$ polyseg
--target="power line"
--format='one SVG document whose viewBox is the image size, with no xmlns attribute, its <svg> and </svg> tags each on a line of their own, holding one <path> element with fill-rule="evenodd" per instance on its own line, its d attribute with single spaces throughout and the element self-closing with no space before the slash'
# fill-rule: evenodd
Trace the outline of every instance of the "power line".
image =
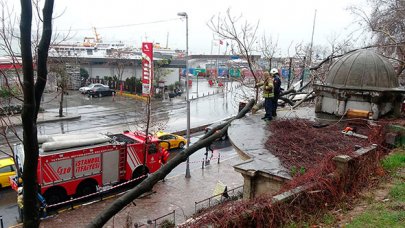
<svg viewBox="0 0 405 228">
<path fill-rule="evenodd" d="M 170 18 L 172 19 L 167 19 L 154 21 L 138 23 L 130 24 L 117 25 L 100 27 L 96 27 L 98 31 L 99 30 L 104 29 L 109 29 L 120 28 L 138 26 L 152 24 L 163 23 L 176 20 L 181 20 L 181 18 Z M 90 30 L 93 28 L 91 27 L 89 28 L 85 28 L 71 29 L 57 30 L 60 31 L 85 31 Z"/>
</svg>

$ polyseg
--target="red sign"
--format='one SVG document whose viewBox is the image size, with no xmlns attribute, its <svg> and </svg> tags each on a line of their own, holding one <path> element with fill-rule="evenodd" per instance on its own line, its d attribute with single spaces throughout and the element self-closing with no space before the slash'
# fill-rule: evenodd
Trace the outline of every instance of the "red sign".
<svg viewBox="0 0 405 228">
<path fill-rule="evenodd" d="M 13 64 L 14 63 L 0 63 L 0 69 L 3 70 L 21 69 L 22 67 L 22 65 L 17 63 Z"/>
<path fill-rule="evenodd" d="M 153 77 L 153 43 L 142 43 L 142 95 L 145 96 L 151 96 Z"/>
</svg>

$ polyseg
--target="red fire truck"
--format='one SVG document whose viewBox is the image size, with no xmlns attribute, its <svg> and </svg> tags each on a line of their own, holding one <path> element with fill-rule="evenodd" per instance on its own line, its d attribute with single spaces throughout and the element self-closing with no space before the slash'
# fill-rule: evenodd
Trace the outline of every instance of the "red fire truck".
<svg viewBox="0 0 405 228">
<path fill-rule="evenodd" d="M 124 133 L 111 135 L 95 134 L 69 135 L 59 135 L 38 137 L 40 148 L 37 173 L 40 192 L 45 198 L 49 205 L 60 202 L 62 202 L 72 196 L 76 197 L 94 193 L 100 188 L 107 188 L 119 183 L 143 176 L 145 174 L 154 172 L 160 168 L 162 158 L 164 163 L 168 160 L 169 153 L 161 147 L 159 140 L 152 136 L 148 136 L 148 144 L 145 145 L 145 134 L 141 132 L 133 132 L 125 131 Z M 24 155 L 22 143 L 14 146 L 14 151 L 18 167 L 23 167 Z M 16 187 L 15 178 L 10 178 L 14 180 L 13 186 Z M 144 156 L 145 146 L 146 146 L 146 159 Z"/>
</svg>

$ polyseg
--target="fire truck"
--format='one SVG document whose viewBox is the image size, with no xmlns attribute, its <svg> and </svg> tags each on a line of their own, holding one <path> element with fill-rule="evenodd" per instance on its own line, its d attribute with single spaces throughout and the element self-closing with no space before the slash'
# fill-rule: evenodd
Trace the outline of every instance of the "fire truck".
<svg viewBox="0 0 405 228">
<path fill-rule="evenodd" d="M 37 178 L 41 194 L 45 197 L 46 201 L 49 205 L 64 201 L 72 197 L 77 197 L 93 193 L 101 188 L 108 188 L 120 183 L 140 177 L 148 173 L 153 173 L 161 167 L 161 162 L 166 162 L 169 156 L 168 152 L 160 146 L 160 141 L 156 138 L 150 135 L 146 143 L 146 137 L 144 133 L 140 132 L 132 132 L 126 131 L 121 134 L 106 135 L 100 134 L 63 135 L 45 136 L 39 136 L 38 141 L 40 146 L 38 162 Z M 15 160 L 19 169 L 21 174 L 24 158 L 23 144 L 15 144 L 14 148 Z M 18 187 L 18 178 L 9 178 L 14 188 Z"/>
</svg>

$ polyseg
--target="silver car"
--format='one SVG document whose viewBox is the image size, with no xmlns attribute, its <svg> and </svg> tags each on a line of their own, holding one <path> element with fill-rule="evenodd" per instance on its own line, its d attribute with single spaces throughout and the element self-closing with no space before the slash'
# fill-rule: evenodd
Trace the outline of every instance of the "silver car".
<svg viewBox="0 0 405 228">
<path fill-rule="evenodd" d="M 109 88 L 109 86 L 98 83 L 93 83 L 95 84 L 91 84 L 87 86 L 79 88 L 79 91 L 83 94 L 87 94 L 89 90 L 94 88 L 103 87 Z"/>
</svg>

